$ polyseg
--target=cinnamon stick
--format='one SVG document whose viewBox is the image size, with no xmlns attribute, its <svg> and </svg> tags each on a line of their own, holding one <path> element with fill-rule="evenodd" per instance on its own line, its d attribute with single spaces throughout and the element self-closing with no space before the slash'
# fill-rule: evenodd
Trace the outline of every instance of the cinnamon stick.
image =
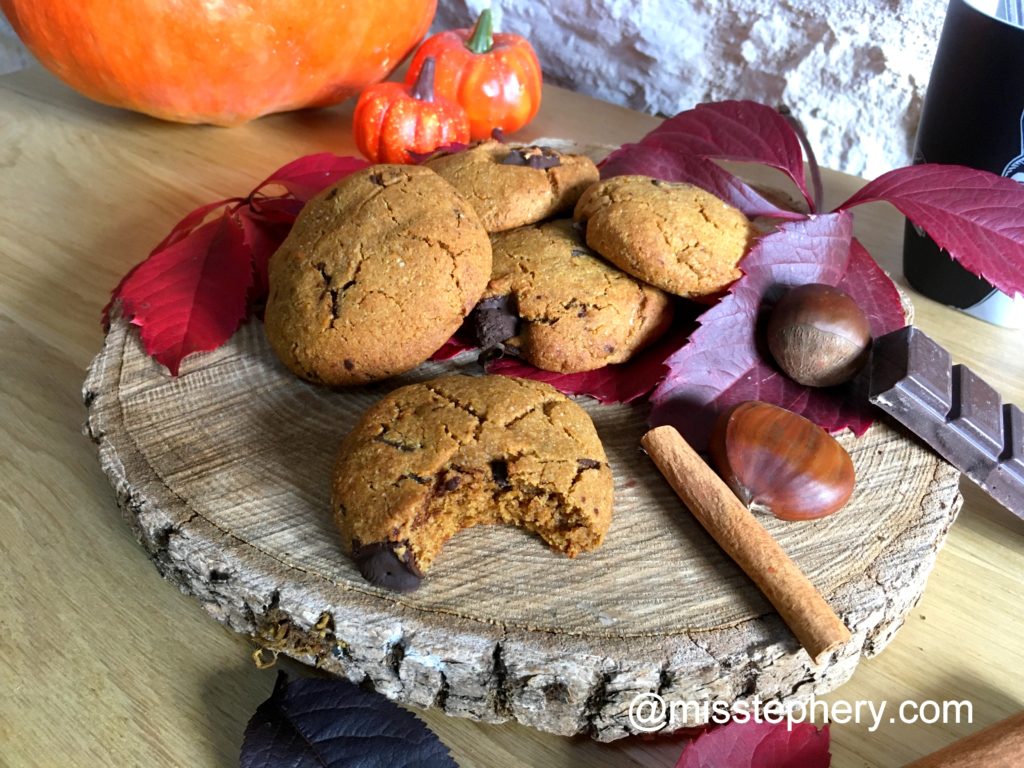
<svg viewBox="0 0 1024 768">
<path fill-rule="evenodd" d="M 1020 712 L 977 733 L 955 742 L 939 751 L 911 763 L 904 768 L 976 768 L 980 766 L 987 768 L 1018 768 L 1024 764 L 1024 712 Z"/>
<path fill-rule="evenodd" d="M 722 548 L 749 576 L 777 610 L 816 664 L 824 663 L 828 656 L 850 640 L 850 632 L 811 582 L 722 480 L 673 427 L 665 426 L 647 431 L 640 443 L 675 491 L 701 524 Z"/>
</svg>

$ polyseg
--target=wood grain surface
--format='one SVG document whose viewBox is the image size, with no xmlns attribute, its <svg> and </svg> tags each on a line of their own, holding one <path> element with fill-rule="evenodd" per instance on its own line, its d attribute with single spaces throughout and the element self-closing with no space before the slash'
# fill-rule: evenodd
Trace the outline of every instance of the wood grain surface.
<svg viewBox="0 0 1024 768">
<path fill-rule="evenodd" d="M 396 700 L 496 723 L 511 719 L 562 735 L 586 734 L 607 742 L 634 732 L 628 718 L 629 702 L 640 692 L 687 701 L 757 699 L 805 700 L 845 682 L 861 657 L 881 652 L 919 599 L 937 552 L 960 506 L 958 473 L 917 442 L 878 422 L 863 437 L 841 436 L 860 478 L 854 496 L 841 513 L 811 524 L 765 520 L 765 526 L 827 598 L 853 634 L 853 640 L 821 666 L 815 665 L 755 586 L 701 529 L 638 446 L 645 427 L 645 408 L 631 405 L 605 406 L 580 397 L 603 441 L 616 482 L 615 512 L 605 545 L 571 561 L 515 528 L 482 525 L 453 537 L 416 593 L 398 594 L 368 586 L 342 549 L 330 514 L 329 481 L 337 446 L 371 404 L 396 387 L 450 373 L 479 373 L 473 353 L 370 386 L 331 391 L 299 381 L 272 354 L 259 322 L 248 323 L 221 349 L 188 359 L 175 379 L 146 355 L 132 326 L 118 319 L 91 368 L 83 393 L 89 408 L 88 429 L 122 508 L 163 575 L 202 601 L 210 615 L 267 647 L 373 687 Z"/>
<path fill-rule="evenodd" d="M 0 366 L 0 445 L 6 483 L 0 488 L 0 605 L 0 690 L 0 765 L 235 765 L 245 720 L 271 689 L 274 675 L 252 667 L 250 643 L 224 630 L 157 576 L 120 515 L 89 441 L 81 436 L 80 381 L 103 336 L 96 319 L 112 285 L 187 211 L 200 202 L 246 191 L 268 171 L 297 155 L 320 150 L 352 153 L 349 107 L 270 118 L 232 131 L 169 125 L 88 103 L 38 71 L 0 79 L 0 160 L 5 184 L 0 185 Z M 971 699 L 973 724 L 886 724 L 869 734 L 869 723 L 833 725 L 834 766 L 898 765 L 1019 710 L 1024 692 L 1018 601 L 1024 581 L 1024 555 L 1017 521 L 967 484 L 967 503 L 939 558 L 924 598 L 886 653 L 865 662 L 831 700 Z M 426 711 L 426 718 L 464 766 L 571 765 L 672 765 L 680 747 L 671 739 L 626 739 L 609 745 L 548 735 L 515 724 L 485 725 Z M 1011 399 L 1024 402 L 1024 347 L 1019 334 L 997 329 L 914 296 L 918 323 Z M 525 136 L 570 135 L 584 142 L 616 143 L 638 136 L 655 124 L 652 119 L 555 89 L 547 89 L 544 109 Z M 889 208 L 876 205 L 857 211 L 858 231 L 875 257 L 896 274 L 901 220 Z M 828 197 L 834 204 L 857 188 L 857 179 L 827 174 Z"/>
</svg>

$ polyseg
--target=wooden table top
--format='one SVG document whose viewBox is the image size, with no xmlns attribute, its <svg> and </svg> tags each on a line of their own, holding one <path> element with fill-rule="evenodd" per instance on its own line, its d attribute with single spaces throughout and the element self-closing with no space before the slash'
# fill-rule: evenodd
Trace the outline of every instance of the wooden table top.
<svg viewBox="0 0 1024 768">
<path fill-rule="evenodd" d="M 0 468 L 0 765 L 234 766 L 247 720 L 272 689 L 275 673 L 253 667 L 250 641 L 225 629 L 160 577 L 122 519 L 90 441 L 80 434 L 84 415 L 80 392 L 87 365 L 101 345 L 100 311 L 119 278 L 151 249 L 180 217 L 200 203 L 246 192 L 270 171 L 297 156 L 319 151 L 356 154 L 350 131 L 351 106 L 271 117 L 234 129 L 174 125 L 97 105 L 78 96 L 39 70 L 0 77 Z M 827 699 L 888 701 L 891 711 L 903 700 L 971 700 L 974 724 L 884 724 L 873 734 L 869 722 L 832 726 L 833 767 L 897 766 L 1024 708 L 1024 644 L 1020 597 L 1024 592 L 1024 525 L 964 480 L 965 506 L 937 562 L 923 599 L 887 651 L 860 664 L 852 680 Z M 535 766 L 672 766 L 681 750 L 677 738 L 628 739 L 608 745 L 544 734 L 516 724 L 490 726 L 428 712 L 422 714 L 464 768 Z M 907 287 L 900 273 L 901 216 L 886 205 L 856 208 L 857 232 L 875 257 L 913 297 L 917 324 L 1013 401 L 1024 405 L 1024 335 L 985 324 L 920 297 Z M 520 137 L 561 136 L 584 142 L 616 144 L 637 138 L 656 124 L 654 118 L 547 86 L 540 114 Z M 827 202 L 837 204 L 862 183 L 854 177 L 826 173 Z"/>
</svg>

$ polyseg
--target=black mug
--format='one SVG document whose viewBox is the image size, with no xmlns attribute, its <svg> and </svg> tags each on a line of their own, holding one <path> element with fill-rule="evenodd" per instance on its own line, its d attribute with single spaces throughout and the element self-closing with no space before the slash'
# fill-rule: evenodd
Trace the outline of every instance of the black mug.
<svg viewBox="0 0 1024 768">
<path fill-rule="evenodd" d="M 915 149 L 915 162 L 959 164 L 996 173 L 1024 183 L 1024 25 L 1017 12 L 1019 0 L 966 0 L 950 0 L 926 94 Z M 1024 327 L 1024 297 L 1010 298 L 956 263 L 920 229 L 907 221 L 904 240 L 904 272 L 910 284 L 922 294 L 993 323 L 1015 328 Z"/>
</svg>

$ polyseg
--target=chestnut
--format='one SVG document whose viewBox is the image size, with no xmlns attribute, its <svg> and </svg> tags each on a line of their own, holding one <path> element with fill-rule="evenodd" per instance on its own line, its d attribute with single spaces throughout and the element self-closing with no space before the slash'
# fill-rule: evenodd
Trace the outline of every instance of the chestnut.
<svg viewBox="0 0 1024 768">
<path fill-rule="evenodd" d="M 791 379 L 806 386 L 823 387 L 839 384 L 851 379 L 864 364 L 871 339 L 870 324 L 865 314 L 852 298 L 840 289 L 822 284 L 805 284 L 791 289 L 780 299 L 771 312 L 767 328 L 768 348 L 778 364 Z"/>
<path fill-rule="evenodd" d="M 852 495 L 855 479 L 853 463 L 848 453 L 831 435 L 808 419 L 785 409 L 759 401 L 745 401 L 722 413 L 717 420 L 711 437 L 710 454 L 716 469 L 736 495 L 751 511 L 770 513 L 783 520 L 809 520 L 821 518 L 842 508 Z"/>
</svg>

